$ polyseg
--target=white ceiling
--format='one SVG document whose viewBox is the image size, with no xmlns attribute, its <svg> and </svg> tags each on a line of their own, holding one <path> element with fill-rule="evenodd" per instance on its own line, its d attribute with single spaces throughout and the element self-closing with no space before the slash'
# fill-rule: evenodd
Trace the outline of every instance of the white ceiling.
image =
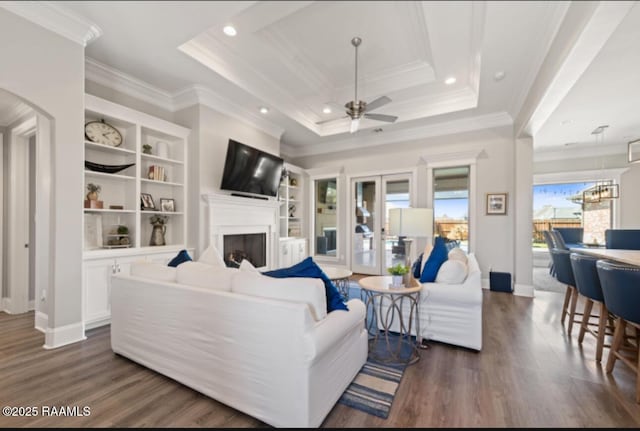
<svg viewBox="0 0 640 431">
<path fill-rule="evenodd" d="M 86 47 L 87 58 L 104 70 L 144 82 L 147 88 L 174 100 L 192 89 L 206 90 L 256 123 L 282 130 L 283 151 L 300 155 L 364 146 L 426 131 L 449 130 L 459 127 L 483 127 L 511 122 L 518 114 L 571 2 L 519 1 L 384 2 L 380 1 L 240 2 L 79 2 L 53 2 L 98 25 L 103 35 Z M 620 131 L 620 138 L 638 133 L 632 107 L 638 91 L 637 67 L 640 60 L 639 40 L 638 7 L 634 7 L 589 67 L 541 127 L 535 138 L 536 151 L 563 147 L 566 142 L 588 143 L 590 131 L 602 123 L 610 124 L 606 138 Z M 359 51 L 359 99 L 369 101 L 386 94 L 393 101 L 374 112 L 399 116 L 395 124 L 366 120 L 357 134 L 349 134 L 346 120 L 319 126 L 315 122 L 341 116 L 340 107 L 354 98 L 354 50 L 349 41 L 356 35 L 364 39 Z M 231 39 L 223 34 L 222 27 L 233 23 L 239 34 Z M 443 80 L 454 75 L 458 82 L 448 87 Z M 335 110 L 329 115 L 321 113 L 327 103 Z M 257 112 L 262 105 L 271 109 L 264 117 Z M 507 77 L 497 82 L 494 75 L 502 70 Z M 372 135 L 375 127 L 382 127 L 385 132 Z M 619 96 L 628 101 L 619 104 Z"/>
</svg>

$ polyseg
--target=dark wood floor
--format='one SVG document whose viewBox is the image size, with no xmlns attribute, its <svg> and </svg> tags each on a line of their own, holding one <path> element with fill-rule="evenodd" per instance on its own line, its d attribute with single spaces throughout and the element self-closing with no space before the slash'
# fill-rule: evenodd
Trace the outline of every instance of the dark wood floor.
<svg viewBox="0 0 640 431">
<path fill-rule="evenodd" d="M 335 405 L 322 426 L 331 428 L 366 427 L 640 427 L 640 406 L 634 402 L 635 376 L 619 362 L 612 375 L 605 375 L 604 367 L 595 363 L 595 341 L 588 335 L 581 349 L 577 343 L 577 329 L 570 339 L 559 322 L 562 294 L 538 291 L 534 300 L 503 293 L 484 291 L 484 347 L 481 353 L 432 342 L 419 362 L 408 367 L 397 393 L 388 419 L 384 420 L 341 405 Z M 33 328 L 33 313 L 15 316 L 0 313 L 0 406 L 90 406 L 91 415 L 83 417 L 0 417 L 0 427 L 264 427 L 262 423 L 111 352 L 108 326 L 90 331 L 86 341 L 50 351 L 43 349 L 44 336 Z"/>
</svg>

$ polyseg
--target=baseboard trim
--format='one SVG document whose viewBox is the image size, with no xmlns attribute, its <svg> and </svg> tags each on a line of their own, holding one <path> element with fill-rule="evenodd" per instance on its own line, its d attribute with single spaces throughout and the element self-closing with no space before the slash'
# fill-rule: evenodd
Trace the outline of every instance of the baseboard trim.
<svg viewBox="0 0 640 431">
<path fill-rule="evenodd" d="M 35 300 L 29 300 L 28 306 L 28 310 L 31 311 L 35 310 Z"/>
<path fill-rule="evenodd" d="M 85 331 L 88 330 L 107 325 L 111 324 L 111 320 L 110 316 L 105 316 L 107 317 L 104 317 L 85 322 Z"/>
<path fill-rule="evenodd" d="M 485 289 L 489 290 L 490 288 L 490 280 L 487 278 L 482 278 L 481 281 L 481 285 L 483 289 Z"/>
<path fill-rule="evenodd" d="M 36 311 L 35 316 L 35 329 L 36 329 L 46 334 L 46 332 L 48 324 L 48 315 L 42 312 L 38 311 Z"/>
<path fill-rule="evenodd" d="M 77 342 L 87 339 L 84 333 L 84 326 L 82 322 L 72 324 L 54 328 L 47 328 L 45 332 L 45 343 L 43 348 L 48 349 L 53 349 Z"/>
<path fill-rule="evenodd" d="M 10 314 L 8 310 L 9 307 L 8 306 L 7 301 L 10 299 L 3 297 L 1 298 L 0 299 L 0 310 L 8 314 Z"/>
<path fill-rule="evenodd" d="M 514 287 L 514 291 L 513 294 L 515 295 L 529 297 L 534 297 L 534 289 L 533 285 L 521 284 L 516 283 Z"/>
</svg>

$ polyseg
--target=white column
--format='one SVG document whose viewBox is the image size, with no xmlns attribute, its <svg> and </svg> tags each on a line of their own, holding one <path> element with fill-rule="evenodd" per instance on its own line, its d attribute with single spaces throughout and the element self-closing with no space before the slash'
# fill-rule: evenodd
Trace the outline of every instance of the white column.
<svg viewBox="0 0 640 431">
<path fill-rule="evenodd" d="M 514 294 L 532 297 L 534 293 L 533 284 L 533 261 L 532 244 L 533 202 L 533 137 L 515 139 L 514 166 L 515 190 L 514 209 L 515 213 L 514 234 L 515 241 L 514 266 L 515 270 L 514 279 Z"/>
</svg>

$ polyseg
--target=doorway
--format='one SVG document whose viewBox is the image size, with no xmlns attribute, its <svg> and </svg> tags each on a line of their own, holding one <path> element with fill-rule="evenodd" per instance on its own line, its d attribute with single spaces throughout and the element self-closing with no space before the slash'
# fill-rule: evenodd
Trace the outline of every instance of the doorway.
<svg viewBox="0 0 640 431">
<path fill-rule="evenodd" d="M 403 246 L 403 237 L 392 236 L 388 234 L 388 218 L 389 210 L 393 208 L 407 208 L 411 205 L 412 187 L 412 173 L 407 173 L 352 178 L 351 183 L 351 197 L 352 207 L 350 212 L 351 252 L 351 268 L 354 273 L 374 275 L 387 275 L 386 269 L 394 264 L 406 262 L 406 250 Z"/>
</svg>

